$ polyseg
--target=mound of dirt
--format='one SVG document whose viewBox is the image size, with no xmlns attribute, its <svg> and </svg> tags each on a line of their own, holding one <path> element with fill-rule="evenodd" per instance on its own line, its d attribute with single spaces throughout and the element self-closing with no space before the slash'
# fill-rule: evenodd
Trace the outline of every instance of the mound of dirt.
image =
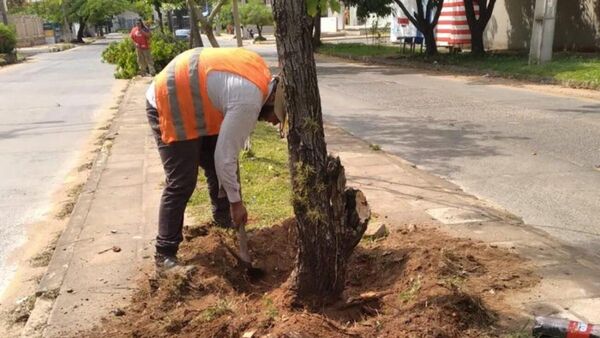
<svg viewBox="0 0 600 338">
<path fill-rule="evenodd" d="M 252 282 L 220 242 L 233 236 L 213 228 L 199 232 L 198 236 L 188 236 L 180 251 L 182 263 L 194 267 L 151 282 L 143 281 L 129 308 L 120 316 L 110 316 L 98 327 L 84 336 L 123 337 L 347 337 L 478 337 L 501 335 L 515 317 L 503 300 L 508 293 L 533 286 L 538 280 L 524 260 L 506 251 L 468 240 L 449 237 L 432 228 L 393 230 L 387 238 L 377 241 L 361 241 L 350 261 L 344 299 L 316 313 L 294 308 L 286 281 L 293 267 L 295 252 L 294 220 L 279 225 L 254 231 L 249 236 L 252 257 L 266 273 L 263 279 Z"/>
</svg>

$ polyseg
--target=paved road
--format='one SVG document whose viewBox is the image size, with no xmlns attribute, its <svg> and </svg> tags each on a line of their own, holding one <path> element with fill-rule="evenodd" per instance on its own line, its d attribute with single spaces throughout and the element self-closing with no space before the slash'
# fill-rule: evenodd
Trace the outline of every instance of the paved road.
<svg viewBox="0 0 600 338">
<path fill-rule="evenodd" d="M 380 67 L 360 67 L 332 62 L 321 62 L 319 66 L 320 85 L 325 113 L 328 119 L 357 135 L 434 173 L 455 182 L 465 190 L 481 198 L 492 201 L 534 225 L 571 244 L 585 247 L 600 254 L 600 172 L 594 168 L 600 164 L 600 102 L 549 95 L 518 89 L 490 85 L 484 82 L 462 81 L 423 75 L 413 71 Z"/>
<path fill-rule="evenodd" d="M 600 171 L 594 167 L 600 164 L 600 102 L 552 95 L 520 89 L 491 85 L 485 81 L 463 81 L 421 74 L 415 70 L 351 64 L 331 59 L 323 58 L 318 62 L 320 87 L 325 119 L 370 142 L 378 144 L 384 149 L 416 164 L 421 168 L 452 181 L 468 192 L 494 203 L 523 218 L 525 222 L 533 225 L 570 244 L 583 247 L 600 255 Z M 274 50 L 260 49 L 271 61 L 275 60 Z"/>
<path fill-rule="evenodd" d="M 111 99 L 111 90 L 115 82 L 113 78 L 113 67 L 100 62 L 100 54 L 106 44 L 96 44 L 58 53 L 37 55 L 28 63 L 0 69 L 0 178 L 0 256 L 0 294 L 6 285 L 14 268 L 8 265 L 5 260 L 10 251 L 23 242 L 25 226 L 40 220 L 47 215 L 52 202 L 51 197 L 61 186 L 68 172 L 75 166 L 78 155 L 98 120 L 98 109 Z"/>
</svg>

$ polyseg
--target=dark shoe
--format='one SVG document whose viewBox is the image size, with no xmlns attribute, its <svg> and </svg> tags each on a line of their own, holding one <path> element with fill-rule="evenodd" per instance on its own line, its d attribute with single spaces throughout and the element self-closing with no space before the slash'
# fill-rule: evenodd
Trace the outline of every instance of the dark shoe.
<svg viewBox="0 0 600 338">
<path fill-rule="evenodd" d="M 220 228 L 227 229 L 233 229 L 236 227 L 233 225 L 233 221 L 232 223 L 231 218 L 219 218 L 215 217 L 213 220 L 212 224 Z"/>
<path fill-rule="evenodd" d="M 178 266 L 179 264 L 176 256 L 164 255 L 165 254 L 156 253 L 155 256 L 155 265 L 157 272 L 161 272 L 169 270 L 174 268 Z"/>
</svg>

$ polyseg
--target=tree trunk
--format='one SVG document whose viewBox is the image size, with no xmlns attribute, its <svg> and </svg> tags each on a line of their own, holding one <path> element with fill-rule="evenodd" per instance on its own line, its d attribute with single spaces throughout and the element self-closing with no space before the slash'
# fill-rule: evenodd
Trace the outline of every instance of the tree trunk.
<svg viewBox="0 0 600 338">
<path fill-rule="evenodd" d="M 186 0 L 189 12 L 190 28 L 190 48 L 204 47 L 200 32 L 198 26 L 198 19 L 196 15 L 195 5 L 192 0 Z"/>
<path fill-rule="evenodd" d="M 1 23 L 3 23 L 5 25 L 9 25 L 8 20 L 7 8 L 5 2 L 5 0 L 0 0 L 0 11 Z"/>
<path fill-rule="evenodd" d="M 423 29 L 423 33 L 426 46 L 426 55 L 432 56 L 437 54 L 437 46 L 435 36 L 435 27 L 428 27 Z"/>
<path fill-rule="evenodd" d="M 220 47 L 218 42 L 214 34 L 212 22 L 201 15 L 203 14 L 199 11 L 198 7 L 194 7 L 196 11 L 196 17 L 199 18 L 199 22 L 207 37 L 212 47 L 216 48 Z"/>
<path fill-rule="evenodd" d="M 235 31 L 236 38 L 238 47 L 242 47 L 243 45 L 241 27 L 240 21 L 240 17 L 238 5 L 238 0 L 232 0 L 232 11 L 234 23 Z"/>
<path fill-rule="evenodd" d="M 204 20 L 202 20 L 201 22 L 200 20 L 203 29 L 212 47 L 216 48 L 220 47 L 218 42 L 214 34 L 213 27 L 210 23 Z"/>
<path fill-rule="evenodd" d="M 158 1 L 153 1 L 154 9 L 157 12 L 158 18 L 159 27 L 161 32 L 164 33 L 164 29 L 163 16 L 161 10 L 161 3 Z"/>
<path fill-rule="evenodd" d="M 282 79 L 285 90 L 286 108 L 289 122 L 288 145 L 293 196 L 292 202 L 297 221 L 298 249 L 295 268 L 290 276 L 290 285 L 298 300 L 307 305 L 318 306 L 337 300 L 344 289 L 348 259 L 364 233 L 370 216 L 370 210 L 362 192 L 347 187 L 344 169 L 339 159 L 328 155 L 325 143 L 321 108 L 312 41 L 312 18 L 307 15 L 305 0 L 276 0 L 273 6 L 275 20 L 278 55 L 283 74 Z"/>
<path fill-rule="evenodd" d="M 486 54 L 485 53 L 483 34 L 484 32 L 479 25 L 474 25 L 474 27 L 470 29 L 471 31 L 471 51 L 473 55 L 481 56 Z"/>
<path fill-rule="evenodd" d="M 83 39 L 84 33 L 85 31 L 86 21 L 81 19 L 79 21 L 79 29 L 78 27 L 76 42 L 79 43 L 85 43 L 85 41 Z"/>
<path fill-rule="evenodd" d="M 315 49 L 321 46 L 321 9 L 319 5 L 317 8 L 317 13 L 313 19 L 313 27 L 314 27 L 312 39 L 313 46 Z"/>
<path fill-rule="evenodd" d="M 479 8 L 479 13 L 477 16 L 474 9 L 474 0 L 464 0 L 465 12 L 468 24 L 471 34 L 471 53 L 478 56 L 485 55 L 485 48 L 483 38 L 484 32 L 493 12 L 495 6 L 496 0 L 483 0 L 478 2 Z"/>
<path fill-rule="evenodd" d="M 174 35 L 173 22 L 173 15 L 172 10 L 168 10 L 167 13 L 167 20 L 168 28 L 172 35 L 173 33 Z"/>
</svg>

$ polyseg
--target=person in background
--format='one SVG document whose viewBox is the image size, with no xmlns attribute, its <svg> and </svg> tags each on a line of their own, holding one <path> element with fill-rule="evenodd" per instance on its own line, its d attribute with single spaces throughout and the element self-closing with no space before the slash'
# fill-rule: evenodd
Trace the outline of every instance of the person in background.
<svg viewBox="0 0 600 338">
<path fill-rule="evenodd" d="M 145 25 L 141 19 L 139 19 L 135 27 L 133 27 L 130 33 L 130 36 L 134 43 L 136 48 L 137 62 L 140 69 L 140 75 L 145 76 L 149 73 L 152 77 L 155 73 L 150 47 L 151 32 Z"/>
</svg>

